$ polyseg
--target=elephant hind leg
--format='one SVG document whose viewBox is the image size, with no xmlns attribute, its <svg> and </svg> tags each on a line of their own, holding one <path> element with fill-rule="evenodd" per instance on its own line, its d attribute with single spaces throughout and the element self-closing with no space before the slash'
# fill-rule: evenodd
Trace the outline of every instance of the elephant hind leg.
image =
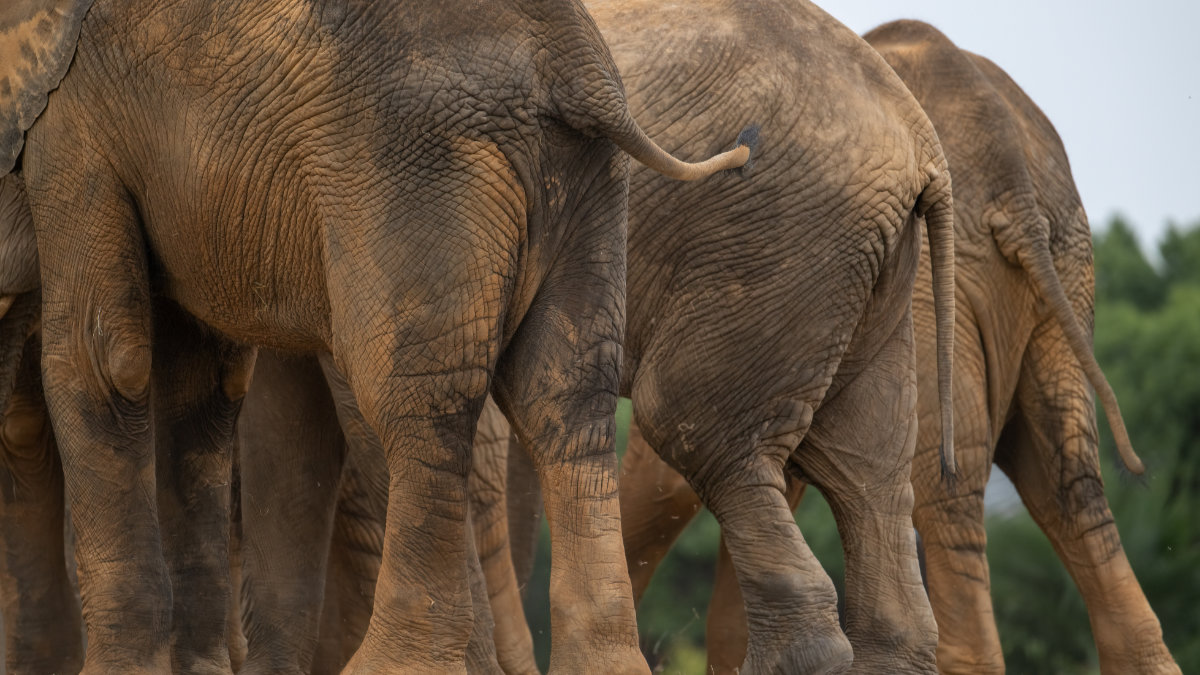
<svg viewBox="0 0 1200 675">
<path fill-rule="evenodd" d="M 942 493 L 937 446 L 932 446 L 915 460 L 926 463 L 925 468 L 915 467 L 913 473 L 917 503 L 912 514 L 914 523 L 921 534 L 930 601 L 938 623 L 937 661 L 940 672 L 959 674 L 1001 674 L 1005 669 L 998 631 L 994 619 L 984 521 L 984 491 L 990 467 L 986 448 L 978 443 L 967 443 L 960 434 L 955 446 L 959 457 L 959 470 L 956 494 L 952 496 Z M 956 425 L 956 434 L 966 425 Z"/>
<path fill-rule="evenodd" d="M 782 491 L 772 486 L 746 482 L 723 492 L 708 504 L 720 523 L 745 603 L 748 629 L 748 647 L 741 673 L 829 673 L 846 671 L 852 662 L 852 646 L 839 626 L 836 592 L 832 582 L 808 547 L 795 523 Z"/>
<path fill-rule="evenodd" d="M 707 673 L 711 675 L 737 675 L 746 657 L 748 642 L 748 629 L 746 607 L 737 579 L 728 547 L 723 534 L 720 541 L 712 594 L 708 612 L 705 639 L 708 657 Z M 805 489 L 805 484 L 789 476 L 788 488 L 785 494 L 790 509 L 794 511 L 798 505 Z"/>
<path fill-rule="evenodd" d="M 1047 459 L 1055 440 L 1034 428 L 1023 415 L 1018 415 L 1006 428 L 997 451 L 997 463 L 1012 480 L 1032 518 L 1045 533 L 1084 597 L 1100 660 L 1101 673 L 1181 673 L 1164 642 L 1160 624 L 1139 585 L 1123 549 L 1113 517 L 1103 493 L 1094 440 L 1089 441 L 1078 435 L 1066 440 L 1057 455 L 1060 466 Z"/>
<path fill-rule="evenodd" d="M 824 404 L 795 460 L 822 492 L 835 515 L 845 554 L 845 624 L 855 653 L 855 672 L 935 673 L 937 631 L 931 607 L 921 582 L 911 515 L 914 502 L 910 473 L 917 432 L 915 360 L 910 319 L 905 318 L 869 364 Z"/>
<path fill-rule="evenodd" d="M 795 522 L 785 492 L 784 461 L 806 433 L 812 418 L 812 407 L 793 401 L 752 439 L 735 440 L 715 434 L 688 443 L 686 451 L 664 453 L 664 458 L 679 460 L 682 473 L 690 469 L 682 463 L 691 457 L 705 458 L 688 478 L 719 523 L 736 573 L 747 615 L 748 645 L 740 673 L 830 673 L 847 671 L 853 658 L 851 645 L 839 624 L 836 592 L 832 582 L 809 548 Z M 649 429 L 688 429 L 687 425 L 654 423 Z M 700 443 L 709 448 L 723 448 L 723 452 L 705 452 Z M 733 428 L 727 421 L 720 421 L 720 429 Z"/>
</svg>

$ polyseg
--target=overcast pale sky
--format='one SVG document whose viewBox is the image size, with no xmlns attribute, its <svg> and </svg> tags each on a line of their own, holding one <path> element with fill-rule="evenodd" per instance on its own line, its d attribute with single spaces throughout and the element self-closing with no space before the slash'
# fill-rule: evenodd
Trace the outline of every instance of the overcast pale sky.
<svg viewBox="0 0 1200 675">
<path fill-rule="evenodd" d="M 1146 252 L 1154 252 L 1168 221 L 1184 225 L 1200 222 L 1200 0 L 1145 0 L 1135 3 L 1106 0 L 1013 0 L 991 3 L 968 0 L 816 0 L 821 7 L 860 34 L 880 24 L 898 18 L 922 19 L 936 26 L 961 47 L 988 57 L 1009 73 L 1047 115 L 1063 139 L 1075 179 L 1093 228 L 1104 227 L 1114 212 L 1122 213 L 1138 231 Z"/>
</svg>

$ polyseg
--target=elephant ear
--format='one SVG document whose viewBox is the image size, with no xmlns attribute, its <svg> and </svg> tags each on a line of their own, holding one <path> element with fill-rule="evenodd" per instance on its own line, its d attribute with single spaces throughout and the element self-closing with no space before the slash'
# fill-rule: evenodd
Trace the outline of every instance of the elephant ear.
<svg viewBox="0 0 1200 675">
<path fill-rule="evenodd" d="M 0 176 L 12 171 L 24 143 L 24 135 L 45 108 L 49 92 L 58 86 L 73 57 L 82 20 L 94 0 L 0 0 Z"/>
</svg>

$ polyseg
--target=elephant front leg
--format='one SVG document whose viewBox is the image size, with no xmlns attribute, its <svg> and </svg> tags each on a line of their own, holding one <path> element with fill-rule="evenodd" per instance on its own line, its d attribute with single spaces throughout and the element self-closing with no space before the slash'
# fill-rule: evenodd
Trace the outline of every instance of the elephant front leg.
<svg viewBox="0 0 1200 675">
<path fill-rule="evenodd" d="M 374 592 L 379 575 L 388 498 L 388 471 L 386 458 L 378 437 L 363 418 L 348 384 L 332 364 L 332 359 L 322 354 L 319 360 L 335 404 L 346 446 L 346 455 L 341 474 L 325 581 L 325 594 L 321 609 L 320 637 L 312 666 L 313 675 L 332 675 L 340 672 L 361 644 L 372 614 Z"/>
<path fill-rule="evenodd" d="M 539 673 L 534 657 L 532 637 L 525 617 L 510 544 L 508 510 L 508 456 L 510 452 L 523 453 L 523 448 L 509 448 L 510 427 L 493 401 L 489 399 L 480 418 L 474 442 L 472 466 L 468 484 L 471 505 L 472 537 L 486 581 L 486 592 L 495 621 L 494 640 L 498 660 L 505 673 Z"/>
<path fill-rule="evenodd" d="M 920 575 L 911 513 L 915 502 L 909 476 L 917 437 L 917 394 L 911 321 L 906 317 L 868 365 L 822 407 L 820 416 L 795 458 L 804 472 L 823 493 L 835 517 L 845 554 L 845 626 L 854 650 L 854 673 L 936 673 L 937 626 Z"/>
<path fill-rule="evenodd" d="M 124 197 L 116 196 L 102 204 L 63 203 L 41 214 L 40 201 L 33 193 L 43 275 L 42 369 L 47 401 L 58 438 L 76 540 L 80 592 L 88 637 L 83 673 L 165 673 L 169 670 L 170 584 L 157 517 L 154 444 L 150 413 L 150 302 L 142 252 L 146 249 L 136 232 L 136 219 Z M 69 224 L 107 219 L 87 234 L 43 239 L 42 225 L 65 213 L 81 216 Z M 102 177 L 66 193 L 95 197 L 106 193 Z M 80 242 L 78 246 L 59 246 L 68 240 Z"/>
<path fill-rule="evenodd" d="M 86 157 L 60 160 L 66 168 L 49 178 L 30 172 L 27 177 L 43 276 L 43 381 L 63 463 L 65 486 L 74 528 L 83 618 L 88 629 L 84 673 L 162 673 L 170 670 L 171 589 L 157 517 L 155 463 L 150 404 L 151 355 L 150 304 L 144 245 L 133 204 L 102 159 Z"/>
<path fill-rule="evenodd" d="M 476 547 L 473 529 L 470 524 L 471 518 L 468 512 L 468 526 L 466 530 L 466 540 L 468 571 L 468 581 L 470 586 L 473 616 L 472 631 L 467 645 L 466 656 L 466 664 L 468 672 L 474 674 L 489 674 L 500 675 L 506 672 L 498 662 L 495 636 L 496 626 L 489 601 L 487 584 Z"/>
<path fill-rule="evenodd" d="M 6 673 L 18 675 L 76 672 L 83 666 L 83 648 L 80 608 L 67 573 L 64 539 L 64 503 L 62 471 L 42 393 L 39 340 L 31 339 L 26 342 L 14 390 L 0 428 L 3 461 L 0 465 L 0 593 L 5 638 Z"/>
</svg>

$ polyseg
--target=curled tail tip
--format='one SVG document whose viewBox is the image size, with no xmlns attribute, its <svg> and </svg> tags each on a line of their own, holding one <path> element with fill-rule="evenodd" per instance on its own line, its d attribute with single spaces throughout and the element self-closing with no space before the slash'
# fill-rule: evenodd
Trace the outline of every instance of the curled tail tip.
<svg viewBox="0 0 1200 675">
<path fill-rule="evenodd" d="M 734 149 L 742 147 L 746 147 L 749 153 L 745 163 L 736 170 L 744 177 L 747 177 L 753 168 L 755 161 L 755 155 L 758 147 L 760 135 L 759 136 L 760 128 L 758 124 L 750 124 L 743 129 L 739 134 L 734 145 Z"/>
<path fill-rule="evenodd" d="M 751 124 L 744 128 L 738 135 L 735 146 L 747 146 L 752 154 L 758 145 L 760 128 L 758 124 Z"/>
</svg>

